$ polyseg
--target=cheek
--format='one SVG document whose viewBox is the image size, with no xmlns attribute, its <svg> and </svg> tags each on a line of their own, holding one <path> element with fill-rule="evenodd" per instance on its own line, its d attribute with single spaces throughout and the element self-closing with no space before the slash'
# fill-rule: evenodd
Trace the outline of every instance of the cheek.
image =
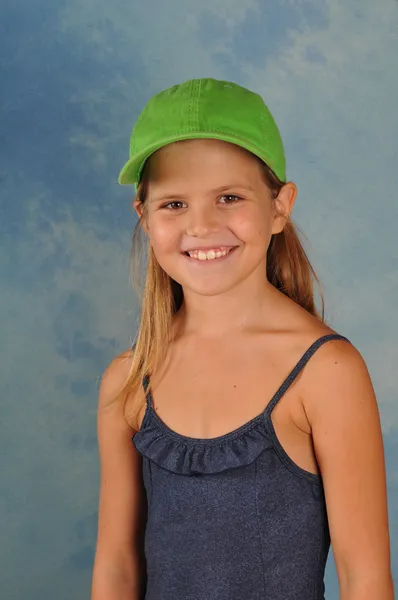
<svg viewBox="0 0 398 600">
<path fill-rule="evenodd" d="M 179 231 L 174 220 L 170 219 L 154 216 L 148 220 L 149 228 L 149 232 L 150 242 L 155 252 L 159 254 L 175 250 L 180 238 Z"/>
<path fill-rule="evenodd" d="M 250 242 L 254 243 L 258 240 L 264 241 L 271 226 L 271 215 L 268 215 L 266 210 L 254 205 L 245 207 L 231 217 L 230 227 L 243 242 L 250 243 Z"/>
</svg>

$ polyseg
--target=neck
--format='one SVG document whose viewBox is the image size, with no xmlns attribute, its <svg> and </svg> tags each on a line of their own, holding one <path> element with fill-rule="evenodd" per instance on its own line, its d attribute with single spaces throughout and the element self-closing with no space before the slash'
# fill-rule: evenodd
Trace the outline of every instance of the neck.
<svg viewBox="0 0 398 600">
<path fill-rule="evenodd" d="M 241 331 L 259 327 L 272 329 L 275 325 L 275 306 L 281 298 L 281 293 L 266 280 L 259 282 L 252 282 L 247 285 L 232 289 L 216 296 L 203 296 L 184 290 L 184 301 L 177 315 L 177 326 L 179 333 L 183 335 L 190 334 L 208 338 L 216 338 Z"/>
</svg>

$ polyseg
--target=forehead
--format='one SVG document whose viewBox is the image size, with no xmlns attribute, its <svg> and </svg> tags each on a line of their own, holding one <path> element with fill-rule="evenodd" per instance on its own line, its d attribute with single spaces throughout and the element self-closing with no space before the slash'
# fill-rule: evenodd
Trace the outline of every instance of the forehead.
<svg viewBox="0 0 398 600">
<path fill-rule="evenodd" d="M 206 138 L 180 141 L 174 142 L 161 148 L 151 155 L 147 161 L 146 169 L 150 176 L 150 180 L 156 183 L 177 180 L 181 181 L 199 177 L 213 179 L 225 178 L 225 175 L 234 174 L 234 179 L 239 178 L 246 182 L 261 174 L 261 161 L 248 151 L 234 144 L 219 140 Z"/>
</svg>

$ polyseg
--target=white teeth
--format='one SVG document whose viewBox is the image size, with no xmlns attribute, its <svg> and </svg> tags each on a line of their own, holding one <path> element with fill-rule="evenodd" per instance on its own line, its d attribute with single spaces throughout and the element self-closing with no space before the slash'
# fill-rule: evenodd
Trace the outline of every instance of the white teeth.
<svg viewBox="0 0 398 600">
<path fill-rule="evenodd" d="M 218 250 L 208 250 L 210 251 L 196 250 L 188 251 L 189 257 L 197 259 L 202 261 L 205 260 L 213 260 L 221 257 L 226 255 L 230 252 L 231 248 L 226 249 Z"/>
</svg>

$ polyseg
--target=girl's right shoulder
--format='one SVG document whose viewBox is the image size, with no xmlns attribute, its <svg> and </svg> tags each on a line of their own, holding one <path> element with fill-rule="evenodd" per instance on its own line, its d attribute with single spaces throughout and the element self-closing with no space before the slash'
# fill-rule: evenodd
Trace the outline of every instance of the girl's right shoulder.
<svg viewBox="0 0 398 600">
<path fill-rule="evenodd" d="M 133 397 L 127 390 L 122 397 L 118 397 L 129 375 L 134 349 L 130 348 L 115 356 L 112 359 L 103 372 L 98 395 L 98 411 L 112 412 L 114 417 L 118 416 L 121 419 L 135 432 L 139 429 L 138 423 L 139 415 L 145 407 L 145 394 L 142 385 Z"/>
</svg>

